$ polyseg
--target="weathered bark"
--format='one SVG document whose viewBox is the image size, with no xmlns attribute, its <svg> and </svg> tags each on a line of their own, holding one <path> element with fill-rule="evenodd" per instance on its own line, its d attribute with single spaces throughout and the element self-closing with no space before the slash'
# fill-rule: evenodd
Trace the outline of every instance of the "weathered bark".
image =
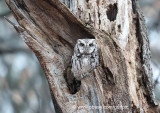
<svg viewBox="0 0 160 113">
<path fill-rule="evenodd" d="M 154 96 L 152 92 L 152 82 L 151 80 L 152 74 L 149 63 L 150 61 L 150 52 L 147 34 L 142 14 L 135 0 L 66 0 L 62 1 L 70 8 L 68 8 L 58 0 L 6 0 L 6 2 L 10 8 L 18 22 L 20 26 L 14 26 L 21 35 L 26 43 L 31 49 L 34 52 L 42 66 L 49 84 L 53 100 L 57 113 L 70 113 L 74 112 L 89 113 L 121 112 L 126 113 L 131 112 L 135 113 L 139 112 L 150 113 L 153 108 L 156 108 L 156 104 L 154 100 Z M 100 56 L 101 64 L 87 77 L 81 81 L 80 90 L 76 90 L 73 95 L 69 90 L 68 82 L 69 78 L 66 80 L 66 71 L 70 65 L 70 60 L 73 53 L 73 49 L 77 39 L 81 38 L 96 38 L 100 51 Z M 100 109 L 94 108 L 90 109 L 89 106 L 94 107 L 98 106 Z M 75 80 L 72 84 L 77 88 Z M 116 105 L 118 109 L 115 109 Z"/>
</svg>

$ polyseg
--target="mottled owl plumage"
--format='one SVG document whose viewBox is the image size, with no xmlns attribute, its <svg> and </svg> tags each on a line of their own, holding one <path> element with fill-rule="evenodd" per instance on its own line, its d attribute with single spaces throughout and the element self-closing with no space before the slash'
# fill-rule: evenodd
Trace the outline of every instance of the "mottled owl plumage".
<svg viewBox="0 0 160 113">
<path fill-rule="evenodd" d="M 83 78 L 88 75 L 88 73 L 94 69 L 99 65 L 99 61 L 98 48 L 96 42 L 96 40 L 94 39 L 78 39 L 74 49 L 74 55 L 72 57 L 72 72 L 74 76 L 77 80 L 81 80 Z"/>
</svg>

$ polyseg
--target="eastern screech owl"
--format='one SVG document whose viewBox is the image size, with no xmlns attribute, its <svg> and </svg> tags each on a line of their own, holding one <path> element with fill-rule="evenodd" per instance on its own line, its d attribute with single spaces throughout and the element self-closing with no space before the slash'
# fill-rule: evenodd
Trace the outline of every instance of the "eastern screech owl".
<svg viewBox="0 0 160 113">
<path fill-rule="evenodd" d="M 99 61 L 98 48 L 96 42 L 96 40 L 94 39 L 78 39 L 74 49 L 74 55 L 72 57 L 72 72 L 74 76 L 77 80 L 81 80 L 83 78 L 88 75 L 88 73 L 98 66 L 99 65 Z"/>
</svg>

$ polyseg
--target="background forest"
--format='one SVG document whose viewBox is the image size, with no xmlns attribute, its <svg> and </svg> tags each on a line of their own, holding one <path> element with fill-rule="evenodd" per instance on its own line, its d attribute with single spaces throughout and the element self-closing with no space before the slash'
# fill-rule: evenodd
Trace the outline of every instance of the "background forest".
<svg viewBox="0 0 160 113">
<path fill-rule="evenodd" d="M 4 16 L 16 23 L 16 22 L 11 13 L 6 5 L 4 0 L 0 0 L 0 113 L 54 113 L 54 108 L 49 91 L 48 83 L 47 82 L 42 69 L 36 57 L 26 45 L 12 26 L 5 20 L 4 21 Z M 156 99 L 160 101 L 160 6 L 160 0 L 140 0 L 140 5 L 144 13 L 145 18 L 148 29 L 152 58 L 151 64 L 153 72 L 153 77 L 155 89 Z"/>
</svg>

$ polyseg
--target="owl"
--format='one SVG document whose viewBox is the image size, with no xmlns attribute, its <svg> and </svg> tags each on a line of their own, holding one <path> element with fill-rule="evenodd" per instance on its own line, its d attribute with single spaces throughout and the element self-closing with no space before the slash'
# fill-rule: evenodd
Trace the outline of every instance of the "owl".
<svg viewBox="0 0 160 113">
<path fill-rule="evenodd" d="M 72 57 L 72 68 L 71 70 L 74 76 L 77 80 L 80 80 L 87 76 L 89 72 L 90 72 L 94 69 L 99 65 L 99 59 L 98 48 L 96 42 L 96 40 L 94 39 L 78 39 L 74 49 L 74 53 Z"/>
</svg>

